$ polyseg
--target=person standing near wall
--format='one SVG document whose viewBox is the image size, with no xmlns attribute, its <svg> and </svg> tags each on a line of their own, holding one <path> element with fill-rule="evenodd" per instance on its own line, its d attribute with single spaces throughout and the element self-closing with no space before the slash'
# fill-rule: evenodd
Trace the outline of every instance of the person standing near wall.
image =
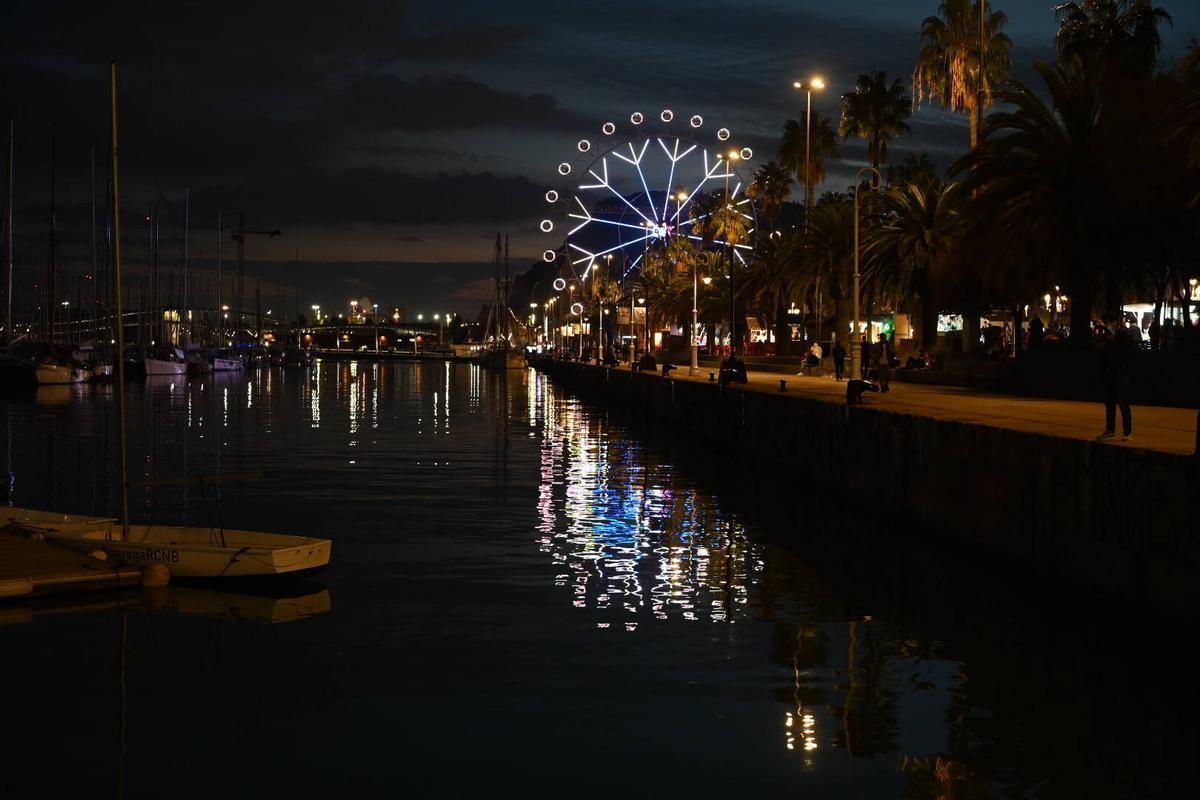
<svg viewBox="0 0 1200 800">
<path fill-rule="evenodd" d="M 875 365 L 881 393 L 890 391 L 889 384 L 892 352 L 886 334 L 880 333 L 875 347 L 872 352 L 872 361 Z"/>
<path fill-rule="evenodd" d="M 1097 335 L 1097 341 L 1100 351 L 1102 378 L 1105 400 L 1105 431 L 1096 438 L 1101 441 L 1115 439 L 1115 425 L 1116 407 L 1120 406 L 1123 434 L 1120 441 L 1130 441 L 1132 437 L 1131 408 L 1128 399 L 1129 382 L 1128 371 L 1129 352 L 1131 348 L 1130 338 L 1127 331 L 1112 314 L 1105 314 L 1103 318 L 1104 325 Z"/>
<path fill-rule="evenodd" d="M 845 364 L 846 352 L 839 338 L 834 344 L 832 351 L 832 356 L 834 364 L 836 380 L 842 382 Z"/>
</svg>

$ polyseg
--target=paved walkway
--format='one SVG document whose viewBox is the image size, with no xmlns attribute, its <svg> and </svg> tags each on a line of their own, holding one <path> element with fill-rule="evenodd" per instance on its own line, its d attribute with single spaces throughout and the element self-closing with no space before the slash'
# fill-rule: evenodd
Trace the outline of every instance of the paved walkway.
<svg viewBox="0 0 1200 800">
<path fill-rule="evenodd" d="M 866 406 L 899 412 L 1082 440 L 1093 439 L 1104 428 L 1104 407 L 1102 403 L 1031 398 L 1014 395 L 985 394 L 962 388 L 893 382 L 889 393 L 864 393 Z M 1189 456 L 1196 451 L 1198 410 L 1134 405 L 1133 410 L 1133 440 L 1127 443 L 1113 440 L 1110 446 L 1133 447 Z M 779 379 L 787 379 L 787 395 L 819 399 L 845 404 L 845 383 L 836 381 L 832 376 L 814 377 L 750 371 L 748 384 L 740 389 L 779 393 Z M 712 368 L 701 367 L 698 376 L 688 376 L 687 365 L 670 372 L 674 379 L 707 382 Z"/>
</svg>

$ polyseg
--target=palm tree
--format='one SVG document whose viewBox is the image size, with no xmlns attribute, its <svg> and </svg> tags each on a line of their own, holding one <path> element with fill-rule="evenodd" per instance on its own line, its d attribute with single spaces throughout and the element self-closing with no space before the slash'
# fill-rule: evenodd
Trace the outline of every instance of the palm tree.
<svg viewBox="0 0 1200 800">
<path fill-rule="evenodd" d="M 835 159 L 839 157 L 837 142 L 837 132 L 830 118 L 814 112 L 811 141 L 808 140 L 804 121 L 789 120 L 785 122 L 782 140 L 778 152 L 779 163 L 794 176 L 796 181 L 803 185 L 806 180 L 805 158 L 807 149 L 810 162 L 811 176 L 811 186 L 806 186 L 806 202 L 816 186 L 822 183 L 826 177 L 825 159 Z"/>
<path fill-rule="evenodd" d="M 747 195 L 754 199 L 758 208 L 766 219 L 770 231 L 775 231 L 782 205 L 791 192 L 792 180 L 788 172 L 775 161 L 769 161 L 755 171 L 747 188 Z"/>
<path fill-rule="evenodd" d="M 1028 251 L 1038 253 L 1041 261 L 1068 287 L 1071 298 L 1071 342 L 1085 347 L 1089 343 L 1092 306 L 1105 254 L 1098 242 L 1102 232 L 1103 191 L 1094 169 L 1097 126 L 1101 103 L 1096 82 L 1077 57 L 1061 65 L 1034 64 L 1045 84 L 1051 103 L 1047 104 L 1033 89 L 1019 82 L 995 94 L 999 103 L 1011 109 L 991 114 L 985 121 L 977 148 L 954 164 L 951 171 L 965 175 L 964 189 L 978 193 L 971 205 L 974 217 L 989 220 L 993 246 L 1001 246 L 996 232 L 1019 231 Z"/>
<path fill-rule="evenodd" d="M 790 330 L 786 317 L 787 303 L 804 294 L 802 265 L 804 256 L 805 239 L 800 231 L 791 230 L 764 235 L 757 240 L 752 261 L 753 267 L 739 285 L 738 290 L 748 308 L 761 315 L 769 326 L 775 330 L 776 355 L 787 355 L 790 348 Z"/>
<path fill-rule="evenodd" d="M 955 113 L 967 113 L 969 117 L 971 149 L 978 143 L 978 124 L 983 114 L 979 104 L 981 93 L 984 109 L 991 105 L 994 88 L 1007 81 L 1011 72 L 1011 40 L 1002 31 L 1008 21 L 1006 15 L 998 10 L 987 13 L 984 22 L 984 62 L 982 88 L 980 84 L 980 46 L 979 3 L 968 0 L 944 0 L 939 6 L 937 15 L 928 17 L 923 21 L 920 34 L 922 45 L 913 74 L 913 85 L 918 104 L 923 101 L 934 102 Z"/>
<path fill-rule="evenodd" d="M 727 203 L 724 192 L 714 192 L 691 203 L 693 230 L 701 237 L 704 248 L 708 248 L 716 241 L 723 246 L 742 244 L 748 237 L 752 220 L 743 209 L 742 202 L 731 195 Z"/>
<path fill-rule="evenodd" d="M 876 168 L 886 160 L 889 145 L 899 134 L 911 132 L 904 120 L 911 114 L 911 100 L 900 81 L 896 79 L 888 86 L 886 72 L 874 69 L 871 73 L 860 75 L 854 93 L 843 96 L 839 133 L 843 139 L 853 136 L 867 140 L 869 162 Z"/>
<path fill-rule="evenodd" d="M 844 195 L 828 195 L 814 207 L 798 281 L 803 285 L 820 279 L 824 292 L 834 301 L 836 318 L 835 329 L 839 338 L 844 341 L 849 331 L 852 307 L 853 205 Z"/>
<path fill-rule="evenodd" d="M 902 164 L 887 168 L 887 179 L 889 184 L 905 182 L 927 183 L 938 180 L 938 170 L 927 154 L 909 152 Z"/>
<path fill-rule="evenodd" d="M 935 177 L 894 183 L 877 198 L 877 209 L 882 215 L 881 224 L 871 228 L 862 249 L 873 281 L 901 302 L 915 294 L 919 302 L 916 317 L 920 344 L 931 349 L 936 339 L 939 302 L 944 302 L 951 269 L 964 227 L 961 211 L 963 196 L 956 183 L 944 184 Z"/>
<path fill-rule="evenodd" d="M 1079 3 L 1071 2 L 1058 6 L 1055 11 L 1060 26 L 1055 40 L 1062 58 L 1078 57 L 1091 68 L 1136 80 L 1146 80 L 1152 76 L 1162 44 L 1158 29 L 1160 23 L 1172 24 L 1171 16 L 1162 8 L 1153 6 L 1149 0 L 1084 0 Z"/>
</svg>

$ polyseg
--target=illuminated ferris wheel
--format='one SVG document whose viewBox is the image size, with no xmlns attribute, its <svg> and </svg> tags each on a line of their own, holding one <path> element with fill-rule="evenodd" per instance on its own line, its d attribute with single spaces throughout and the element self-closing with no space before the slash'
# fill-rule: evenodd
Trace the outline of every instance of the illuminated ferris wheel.
<svg viewBox="0 0 1200 800">
<path fill-rule="evenodd" d="M 653 124 L 640 112 L 634 112 L 623 129 L 612 121 L 603 123 L 598 139 L 579 139 L 573 159 L 557 165 L 557 182 L 544 195 L 549 210 L 539 229 L 555 242 L 543 252 L 544 261 L 557 264 L 560 283 L 574 278 L 582 283 L 600 270 L 609 277 L 623 280 L 638 272 L 650 251 L 681 235 L 691 239 L 698 248 L 727 249 L 742 265 L 753 248 L 756 223 L 754 204 L 746 194 L 746 177 L 742 168 L 753 155 L 749 147 L 734 147 L 729 129 L 720 127 L 707 142 L 703 135 L 704 119 L 698 114 L 679 124 L 671 110 L 662 110 Z M 701 234 L 704 221 L 723 197 L 743 219 L 743 234 L 734 242 Z"/>
</svg>

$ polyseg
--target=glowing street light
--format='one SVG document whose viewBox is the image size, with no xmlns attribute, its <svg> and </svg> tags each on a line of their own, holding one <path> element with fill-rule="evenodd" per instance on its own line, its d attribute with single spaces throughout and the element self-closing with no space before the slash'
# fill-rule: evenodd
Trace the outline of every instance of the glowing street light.
<svg viewBox="0 0 1200 800">
<path fill-rule="evenodd" d="M 812 91 L 825 88 L 825 82 L 819 77 L 814 77 L 806 82 L 795 82 L 794 87 L 799 90 L 805 91 L 807 96 L 806 111 L 806 122 L 805 131 L 806 135 L 805 156 L 805 229 L 808 230 L 808 222 L 811 209 L 813 189 L 811 173 L 811 103 Z"/>
<path fill-rule="evenodd" d="M 859 193 L 863 174 L 868 172 L 873 173 L 878 184 L 883 182 L 879 170 L 874 167 L 864 167 L 857 172 L 854 191 L 854 261 L 853 282 L 854 302 L 853 317 L 853 333 L 851 343 L 851 379 L 861 379 L 861 334 L 859 326 L 860 308 L 859 221 Z"/>
</svg>

